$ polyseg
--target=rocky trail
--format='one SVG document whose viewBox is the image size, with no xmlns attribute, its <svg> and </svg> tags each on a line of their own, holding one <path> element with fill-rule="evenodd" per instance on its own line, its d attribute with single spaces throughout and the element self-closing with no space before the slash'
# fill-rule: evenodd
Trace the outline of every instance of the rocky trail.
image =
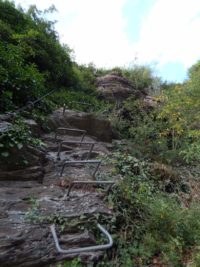
<svg viewBox="0 0 200 267">
<path fill-rule="evenodd" d="M 109 178 L 105 179 L 109 167 L 101 163 L 100 157 L 109 154 L 109 149 L 113 146 L 107 141 L 111 141 L 111 134 L 110 127 L 105 121 L 103 128 L 103 121 L 96 120 L 86 113 L 67 111 L 63 116 L 61 108 L 51 116 L 49 125 L 52 130 L 51 133 L 40 135 L 46 145 L 45 152 L 43 152 L 45 160 L 39 162 L 39 166 L 33 166 L 29 169 L 31 173 L 26 173 L 25 179 L 20 180 L 20 175 L 16 176 L 14 170 L 9 180 L 0 178 L 0 267 L 6 267 L 17 266 L 21 267 L 38 266 L 55 266 L 59 262 L 79 255 L 82 261 L 89 264 L 95 263 L 103 254 L 105 250 L 112 246 L 112 241 L 109 234 L 104 227 L 97 225 L 102 223 L 98 221 L 99 215 L 112 216 L 112 211 L 105 202 L 104 198 L 114 184 Z M 39 177 L 31 175 L 34 169 L 40 168 Z M 74 251 L 61 251 L 87 247 L 81 253 Z M 56 245 L 56 239 L 55 235 L 58 235 L 59 244 Z M 99 126 L 102 131 L 102 133 L 98 130 Z M 102 247 L 95 247 L 102 244 Z"/>
</svg>

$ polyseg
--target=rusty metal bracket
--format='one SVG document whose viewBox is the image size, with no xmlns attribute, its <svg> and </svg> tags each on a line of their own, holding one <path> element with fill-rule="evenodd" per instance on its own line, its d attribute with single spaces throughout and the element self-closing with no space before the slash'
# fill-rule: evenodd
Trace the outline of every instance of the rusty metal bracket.
<svg viewBox="0 0 200 267">
<path fill-rule="evenodd" d="M 88 164 L 96 164 L 96 167 L 92 175 L 94 178 L 95 176 L 95 175 L 101 164 L 101 161 L 99 160 L 76 160 L 72 161 L 66 161 L 64 162 L 60 173 L 60 178 L 62 175 L 66 165 L 81 164 L 85 165 Z"/>
<path fill-rule="evenodd" d="M 89 142 L 81 141 L 83 142 L 79 141 L 63 141 L 59 144 L 58 148 L 57 157 L 58 160 L 60 160 L 60 156 L 61 150 L 63 145 L 68 144 L 79 144 L 81 146 L 82 144 L 89 145 L 90 145 L 89 153 L 88 154 L 86 159 L 90 159 L 89 158 L 93 150 L 95 144 L 98 144 L 95 142 Z"/>
<path fill-rule="evenodd" d="M 76 185 L 80 184 L 80 185 L 84 184 L 93 185 L 108 185 L 106 192 L 107 193 L 109 192 L 111 188 L 115 183 L 114 181 L 102 181 L 104 180 L 98 181 L 90 181 L 86 180 L 88 181 L 75 181 L 71 182 L 68 188 L 68 190 L 64 197 L 62 198 L 66 199 L 65 198 L 70 196 L 70 193 L 73 187 Z"/>
<path fill-rule="evenodd" d="M 55 138 L 55 142 L 57 139 L 57 137 L 59 133 L 59 131 L 66 131 L 71 132 L 82 133 L 80 142 L 83 142 L 84 138 L 86 134 L 86 130 L 82 130 L 70 128 L 60 127 L 56 129 Z"/>
<path fill-rule="evenodd" d="M 97 222 L 97 226 L 100 231 L 105 235 L 108 240 L 108 243 L 106 244 L 91 246 L 78 248 L 70 249 L 62 249 L 60 246 L 58 238 L 56 232 L 55 225 L 53 224 L 50 226 L 51 232 L 52 233 L 56 248 L 59 253 L 68 254 L 72 254 L 85 252 L 101 250 L 105 250 L 113 246 L 113 240 L 111 236 L 103 226 L 98 223 Z"/>
</svg>

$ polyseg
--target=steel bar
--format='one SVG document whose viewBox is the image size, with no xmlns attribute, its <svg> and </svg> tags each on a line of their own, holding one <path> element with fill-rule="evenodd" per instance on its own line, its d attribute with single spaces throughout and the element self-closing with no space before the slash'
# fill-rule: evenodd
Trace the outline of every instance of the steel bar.
<svg viewBox="0 0 200 267">
<path fill-rule="evenodd" d="M 60 127 L 56 129 L 55 138 L 56 141 L 57 139 L 57 137 L 59 133 L 57 132 L 61 131 L 65 131 L 72 132 L 82 133 L 81 139 L 80 142 L 82 142 L 86 134 L 86 130 L 82 130 L 70 128 Z"/>
<path fill-rule="evenodd" d="M 79 141 L 63 141 L 59 144 L 58 148 L 57 157 L 57 159 L 60 159 L 60 155 L 61 151 L 63 145 L 68 144 L 73 144 L 71 145 L 75 144 L 79 144 L 81 146 L 83 144 L 90 145 L 90 149 L 86 159 L 90 159 L 89 158 L 93 150 L 95 144 L 98 144 L 95 142 L 89 142 L 81 141 L 83 142 Z"/>
<path fill-rule="evenodd" d="M 65 114 L 66 108 L 66 104 L 64 104 L 63 107 L 63 116 Z"/>
<path fill-rule="evenodd" d="M 102 184 L 109 185 L 106 191 L 106 193 L 110 191 L 111 187 L 116 183 L 113 181 L 74 181 L 70 183 L 66 196 L 69 197 L 71 191 L 74 186 L 74 185 L 81 184 L 79 185 L 84 184 L 88 184 L 97 185 Z"/>
<path fill-rule="evenodd" d="M 50 226 L 51 232 L 52 233 L 56 248 L 59 253 L 68 254 L 80 253 L 85 252 L 101 250 L 105 250 L 111 247 L 112 247 L 113 243 L 112 237 L 111 236 L 103 226 L 101 226 L 98 222 L 97 226 L 100 231 L 105 235 L 108 240 L 108 243 L 106 244 L 91 246 L 78 248 L 70 249 L 62 249 L 60 246 L 58 238 L 56 232 L 54 223 Z"/>
<path fill-rule="evenodd" d="M 66 165 L 81 164 L 85 165 L 88 164 L 95 164 L 97 165 L 92 176 L 95 177 L 95 175 L 100 166 L 101 162 L 102 161 L 96 160 L 79 160 L 75 161 L 66 161 L 64 162 L 60 173 L 60 178 L 62 175 Z"/>
<path fill-rule="evenodd" d="M 23 107 L 15 111 L 17 112 L 15 112 L 16 114 L 22 112 L 28 108 L 31 107 L 33 108 L 35 104 L 36 104 L 42 100 L 46 97 L 52 94 L 57 91 L 58 91 L 58 89 L 54 89 L 52 90 L 41 97 L 34 101 L 30 101 Z"/>
</svg>

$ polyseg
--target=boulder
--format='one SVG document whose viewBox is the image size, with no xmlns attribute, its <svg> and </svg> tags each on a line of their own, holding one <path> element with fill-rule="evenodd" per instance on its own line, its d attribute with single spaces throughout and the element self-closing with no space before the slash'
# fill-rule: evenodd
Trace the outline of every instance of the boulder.
<svg viewBox="0 0 200 267">
<path fill-rule="evenodd" d="M 41 129 L 39 125 L 35 120 L 31 119 L 26 119 L 25 122 L 29 128 L 31 132 L 34 137 L 40 137 L 41 133 Z"/>
<path fill-rule="evenodd" d="M 48 127 L 52 130 L 54 130 L 59 127 L 65 127 L 82 129 L 87 131 L 87 135 L 95 136 L 98 140 L 106 142 L 111 142 L 112 140 L 113 134 L 111 125 L 109 121 L 95 117 L 95 115 L 90 113 L 74 111 L 72 110 L 66 110 L 64 116 L 63 113 L 63 109 L 61 108 L 57 110 L 53 112 L 53 113 L 50 117 L 48 123 Z"/>
<path fill-rule="evenodd" d="M 69 260 L 77 256 L 81 257 L 81 261 L 87 263 L 91 261 L 96 262 L 103 255 L 103 251 L 86 252 L 78 254 L 62 254 L 57 252 L 50 228 L 53 219 L 56 224 L 56 229 L 61 247 L 66 249 L 96 245 L 95 233 L 92 229 L 96 229 L 95 223 L 85 223 L 86 219 L 92 218 L 95 213 L 111 216 L 111 212 L 96 195 L 85 195 L 80 198 L 77 198 L 71 201 L 64 201 L 59 197 L 63 195 L 63 189 L 56 186 L 47 187 L 43 186 L 38 187 L 24 188 L 13 187 L 9 183 L 7 187 L 0 187 L 1 202 L 0 203 L 0 267 L 11 267 L 16 266 L 23 267 L 58 266 L 58 262 L 62 262 L 65 260 Z M 79 221 L 74 221 L 75 217 L 80 218 L 83 214 L 85 218 Z M 84 231 L 80 229 L 80 225 L 84 227 Z M 64 224 L 67 226 L 63 228 Z"/>
<path fill-rule="evenodd" d="M 0 134 L 2 134 L 10 130 L 12 126 L 12 124 L 8 122 L 4 121 L 3 121 L 1 122 L 0 123 Z"/>
<path fill-rule="evenodd" d="M 146 96 L 142 101 L 142 105 L 145 110 L 150 110 L 156 108 L 158 106 L 158 102 L 155 97 L 151 96 Z"/>
<path fill-rule="evenodd" d="M 35 180 L 39 182 L 42 182 L 42 179 L 44 175 L 44 169 L 40 166 L 32 166 L 34 167 L 30 167 L 19 170 L 15 170 L 5 171 L 0 170 L 0 181 L 4 180 L 9 181 L 14 181 L 18 180 L 22 181 Z"/>
<path fill-rule="evenodd" d="M 99 95 L 99 97 L 110 102 L 116 102 L 118 103 L 126 99 L 130 96 L 133 95 L 138 98 L 142 96 L 144 94 L 140 92 L 142 91 L 137 90 L 133 87 L 128 79 L 117 73 L 113 72 L 110 74 L 108 74 L 102 77 L 98 77 L 96 80 L 97 91 Z"/>
</svg>

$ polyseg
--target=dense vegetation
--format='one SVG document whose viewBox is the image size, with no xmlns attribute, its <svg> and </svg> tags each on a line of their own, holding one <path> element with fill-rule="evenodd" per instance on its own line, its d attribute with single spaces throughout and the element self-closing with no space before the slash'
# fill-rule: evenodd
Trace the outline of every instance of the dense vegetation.
<svg viewBox="0 0 200 267">
<path fill-rule="evenodd" d="M 1 100 L 0 111 L 5 111 L 19 107 L 53 89 L 59 89 L 63 88 L 68 91 L 72 90 L 93 93 L 94 89 L 94 73 L 95 69 L 92 65 L 86 66 L 80 66 L 73 62 L 71 52 L 72 52 L 67 45 L 61 45 L 57 33 L 54 29 L 54 23 L 45 19 L 45 13 L 54 11 L 53 6 L 44 12 L 39 11 L 35 6 L 31 6 L 27 12 L 16 8 L 14 4 L 8 1 L 1 1 L 0 2 L 0 92 L 0 98 Z"/>
<path fill-rule="evenodd" d="M 114 234 L 115 244 L 113 250 L 107 254 L 98 266 L 128 267 L 137 266 L 189 266 L 196 267 L 200 266 L 200 213 L 198 197 L 193 197 L 194 183 L 197 187 L 199 182 L 200 134 L 200 61 L 188 70 L 188 78 L 183 84 L 169 84 L 163 83 L 153 75 L 151 68 L 136 65 L 128 69 L 113 69 L 129 79 L 135 89 L 151 93 L 156 104 L 153 108 L 148 108 L 143 100 L 132 97 L 125 101 L 120 109 L 113 108 L 97 99 L 95 88 L 95 76 L 106 74 L 109 70 L 98 70 L 91 64 L 87 66 L 81 66 L 72 60 L 72 52 L 68 46 L 60 44 L 58 35 L 54 28 L 54 23 L 45 19 L 45 14 L 32 5 L 27 12 L 8 1 L 0 0 L 0 112 L 13 111 L 38 98 L 56 88 L 56 92 L 38 104 L 31 113 L 21 114 L 27 117 L 32 117 L 40 122 L 44 121 L 45 116 L 54 108 L 67 104 L 71 108 L 84 109 L 72 101 L 84 101 L 92 104 L 92 111 L 109 110 L 105 115 L 109 118 L 115 130 L 122 138 L 126 139 L 126 145 L 117 145 L 112 158 L 104 158 L 105 162 L 113 165 L 111 176 L 120 175 L 123 179 L 107 199 L 109 205 L 113 208 L 115 215 L 112 221 L 107 220 L 107 227 Z M 9 132 L 1 136 L 0 152 L 2 157 L 7 158 L 14 147 L 21 149 L 26 142 L 38 144 L 39 140 L 35 140 L 23 122 L 22 118 L 16 117 Z M 66 263 L 65 266 L 80 266 L 79 260 L 75 260 L 71 263 Z M 50 12 L 55 11 L 53 7 L 44 12 Z"/>
</svg>

